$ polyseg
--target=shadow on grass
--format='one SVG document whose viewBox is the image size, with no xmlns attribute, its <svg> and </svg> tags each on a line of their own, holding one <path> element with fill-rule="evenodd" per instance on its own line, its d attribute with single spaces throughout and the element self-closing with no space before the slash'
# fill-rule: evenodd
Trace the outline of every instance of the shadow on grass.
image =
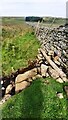
<svg viewBox="0 0 68 120">
<path fill-rule="evenodd" d="M 43 97 L 41 89 L 42 88 L 41 85 L 41 81 L 37 80 L 33 82 L 31 86 L 32 87 L 30 87 L 24 91 L 23 100 L 23 107 L 22 108 L 23 118 L 29 118 L 27 119 L 36 118 L 43 118 L 41 116 L 41 112 L 43 109 Z"/>
<path fill-rule="evenodd" d="M 37 79 L 31 83 L 33 84 L 27 88 L 15 96 L 14 95 L 13 99 L 8 100 L 4 106 L 3 105 L 2 113 L 2 117 L 4 120 L 8 120 L 10 119 L 15 120 L 16 118 L 16 120 L 20 119 L 25 120 L 23 119 L 27 120 L 26 119 L 32 120 L 30 119 L 42 119 L 43 103 L 44 100 L 42 90 L 42 84 L 40 79 Z"/>
</svg>

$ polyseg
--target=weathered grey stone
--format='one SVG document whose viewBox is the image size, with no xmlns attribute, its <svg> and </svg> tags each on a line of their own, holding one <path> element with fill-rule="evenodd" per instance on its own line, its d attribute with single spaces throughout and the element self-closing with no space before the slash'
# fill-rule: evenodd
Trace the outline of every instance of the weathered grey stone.
<svg viewBox="0 0 68 120">
<path fill-rule="evenodd" d="M 35 69 L 32 69 L 22 74 L 20 74 L 16 77 L 15 81 L 15 85 L 18 83 L 24 82 L 23 81 L 28 79 L 32 77 L 37 75 L 37 68 L 33 68 Z"/>
<path fill-rule="evenodd" d="M 48 56 L 49 55 L 52 56 L 50 55 L 54 56 L 54 50 L 53 52 L 52 50 L 48 52 Z"/>
<path fill-rule="evenodd" d="M 49 62 L 45 61 L 45 65 L 48 65 L 48 63 Z"/>
<path fill-rule="evenodd" d="M 41 78 L 43 77 L 39 74 L 36 75 L 36 80 L 37 78 Z"/>
<path fill-rule="evenodd" d="M 37 76 L 32 77 L 32 80 L 36 80 L 37 78 L 41 78 L 43 77 L 39 74 L 35 75 Z"/>
<path fill-rule="evenodd" d="M 39 31 L 39 37 L 41 38 L 39 38 L 42 44 L 43 44 L 43 48 L 45 48 L 45 49 L 50 56 L 49 51 L 52 50 L 56 50 L 57 52 L 57 54 L 63 62 L 65 61 L 63 61 L 65 57 L 66 57 L 68 52 L 67 53 L 68 46 L 67 48 L 68 44 L 67 46 L 68 42 L 68 37 L 67 39 L 68 32 L 64 26 L 56 28 L 48 28 L 48 27 L 44 29 L 41 31 L 42 27 L 41 29 L 41 25 Z M 63 68 L 62 62 L 61 64 L 60 62 L 60 67 Z M 67 60 L 66 58 L 66 63 L 65 63 L 67 66 Z M 56 60 L 56 64 L 58 64 L 59 66 L 59 64 Z M 52 45 L 54 48 L 55 49 L 52 49 Z M 66 74 L 68 75 L 67 71 Z M 65 52 L 62 51 L 65 50 Z M 60 55 L 59 53 L 60 50 Z M 44 38 L 46 39 L 43 39 Z"/>
<path fill-rule="evenodd" d="M 56 79 L 60 76 L 59 75 L 52 67 L 49 67 L 49 72 L 50 76 L 54 78 L 55 79 Z"/>
<path fill-rule="evenodd" d="M 9 84 L 6 89 L 5 94 L 9 94 L 11 91 L 13 87 L 12 84 Z"/>
<path fill-rule="evenodd" d="M 23 82 L 17 83 L 15 86 L 15 92 L 17 93 L 22 90 L 29 86 L 30 84 L 30 82 L 24 81 Z"/>
<path fill-rule="evenodd" d="M 1 86 L 3 84 L 3 80 L 1 80 Z"/>
<path fill-rule="evenodd" d="M 1 105 L 7 101 L 11 96 L 12 95 L 8 94 L 7 95 L 6 94 L 0 102 L 0 106 Z"/>
<path fill-rule="evenodd" d="M 59 78 L 55 80 L 58 81 L 56 82 L 63 83 L 63 80 L 60 78 Z"/>
<path fill-rule="evenodd" d="M 54 56 L 54 62 L 58 65 L 60 65 L 59 58 L 57 55 L 55 58 Z"/>
<path fill-rule="evenodd" d="M 63 93 L 57 93 L 57 97 L 61 99 L 64 98 L 63 95 Z"/>
<path fill-rule="evenodd" d="M 63 77 L 63 81 L 66 82 L 68 82 L 68 79 L 65 77 Z"/>
<path fill-rule="evenodd" d="M 46 71 L 46 77 L 49 77 L 49 75 Z"/>
<path fill-rule="evenodd" d="M 47 73 L 48 66 L 47 66 L 43 64 L 41 64 L 41 74 L 44 78 L 46 75 L 46 71 Z"/>
<path fill-rule="evenodd" d="M 43 57 L 38 54 L 37 56 L 38 60 L 40 60 L 45 59 Z"/>
<path fill-rule="evenodd" d="M 5 101 L 7 101 L 11 96 L 12 95 L 8 94 L 4 96 Z"/>
<path fill-rule="evenodd" d="M 28 82 L 32 82 L 33 81 L 32 78 L 27 79 Z"/>
</svg>

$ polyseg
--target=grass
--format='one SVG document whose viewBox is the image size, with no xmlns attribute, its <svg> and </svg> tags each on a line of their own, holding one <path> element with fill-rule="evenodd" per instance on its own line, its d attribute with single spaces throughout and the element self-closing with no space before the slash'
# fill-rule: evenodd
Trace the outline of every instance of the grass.
<svg viewBox="0 0 68 120">
<path fill-rule="evenodd" d="M 2 33 L 3 37 L 2 46 L 2 73 L 4 73 L 6 75 L 10 73 L 12 69 L 12 67 L 16 70 L 21 67 L 23 67 L 27 66 L 29 58 L 31 60 L 35 59 L 36 55 L 37 55 L 37 51 L 40 46 L 40 45 L 34 34 L 34 32 L 32 28 L 26 24 L 24 23 L 26 22 L 22 21 L 22 18 L 18 19 L 3 18 L 3 27 L 2 31 L 3 29 Z"/>
<path fill-rule="evenodd" d="M 8 118 L 23 118 L 21 119 L 25 118 L 29 118 L 29 119 L 33 118 L 37 119 L 36 118 L 40 119 L 38 118 L 44 119 L 44 118 L 48 119 L 52 120 L 50 119 L 55 119 L 64 118 L 64 120 L 68 118 L 67 113 L 67 105 L 66 96 L 64 92 L 64 97 L 63 99 L 59 99 L 56 95 L 56 92 L 63 92 L 62 86 L 64 85 L 59 83 L 58 83 L 53 79 L 49 78 L 43 79 L 43 78 L 41 79 L 37 79 L 34 81 L 33 81 L 32 85 L 24 90 L 20 93 L 14 96 L 3 105 L 2 110 L 2 116 L 7 119 Z M 49 81 L 49 84 L 44 84 L 43 80 L 44 81 L 47 80 Z"/>
<path fill-rule="evenodd" d="M 10 40 L 5 40 L 2 46 L 2 64 L 3 62 L 2 67 L 4 72 L 9 73 L 10 73 L 11 69 L 12 66 L 15 70 L 19 68 L 19 67 L 23 67 L 27 65 L 28 63 L 29 58 L 31 60 L 35 59 L 36 55 L 37 55 L 37 51 L 40 46 L 40 45 L 36 38 L 34 37 L 36 36 L 31 33 L 26 33 L 24 36 L 18 37 L 14 39 L 12 39 L 9 41 Z"/>
<path fill-rule="evenodd" d="M 18 118 L 32 118 L 39 119 L 39 118 L 43 119 L 45 118 L 49 120 L 50 119 L 56 119 L 60 118 L 68 119 L 67 108 L 67 103 L 66 96 L 63 90 L 63 86 L 66 84 L 67 86 L 67 83 L 61 84 L 57 82 L 54 79 L 50 78 L 45 78 L 47 79 L 40 78 L 42 79 L 37 79 L 34 81 L 33 81 L 32 85 L 24 90 L 18 94 L 17 94 L 8 100 L 5 104 L 0 107 L 0 115 L 1 113 L 3 118 L 4 118 L 7 120 L 9 117 L 9 119 Z M 2 71 L 5 75 L 11 73 L 12 67 L 16 70 L 21 67 L 23 67 L 27 66 L 29 58 L 31 60 L 35 59 L 36 54 L 37 56 L 37 51 L 40 46 L 39 42 L 37 41 L 36 37 L 32 28 L 24 23 L 25 22 L 20 19 L 16 20 L 14 19 L 4 18 L 3 21 L 3 31 L 4 29 L 2 44 L 2 58 L 0 63 L 0 65 L 2 61 Z M 64 96 L 64 98 L 62 99 L 57 98 L 56 93 L 57 92 L 63 92 Z M 45 79 L 46 80 L 49 80 L 49 84 L 44 84 Z M 2 113 L 1 112 L 2 110 Z"/>
<path fill-rule="evenodd" d="M 58 18 L 54 17 L 44 17 L 43 19 L 45 23 L 49 23 L 49 24 L 53 22 L 55 24 L 62 25 L 66 23 L 66 19 L 64 18 L 60 18 L 56 17 Z"/>
<path fill-rule="evenodd" d="M 15 37 L 20 36 L 26 33 L 27 32 L 32 31 L 32 28 L 26 24 L 25 25 L 25 20 L 24 22 L 23 18 L 18 18 L 20 19 L 16 18 L 2 18 L 2 34 L 3 40 L 6 38 L 11 38 L 9 39 L 13 38 L 12 39 Z"/>
</svg>

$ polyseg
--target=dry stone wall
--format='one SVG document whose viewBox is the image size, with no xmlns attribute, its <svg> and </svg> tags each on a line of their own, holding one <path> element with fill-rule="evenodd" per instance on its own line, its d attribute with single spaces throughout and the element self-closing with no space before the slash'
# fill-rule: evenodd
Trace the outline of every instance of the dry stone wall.
<svg viewBox="0 0 68 120">
<path fill-rule="evenodd" d="M 29 66 L 25 68 L 21 68 L 17 70 L 17 71 L 13 73 L 9 76 L 6 76 L 0 79 L 1 85 L 2 85 L 1 92 L 3 95 L 2 94 L 3 99 L 0 102 L 1 105 L 6 101 L 12 96 L 16 93 L 17 93 L 22 90 L 31 85 L 32 81 L 35 80 L 37 79 L 35 78 L 47 77 L 51 76 L 53 78 L 58 82 L 60 83 L 67 82 L 68 82 L 68 30 L 66 26 L 61 26 L 57 28 L 53 28 L 39 27 L 37 26 L 35 33 L 37 37 L 41 44 L 41 48 L 38 51 L 38 55 L 35 57 L 37 57 L 36 60 L 32 61 L 29 61 Z M 67 94 L 68 97 L 68 86 L 67 86 L 64 88 Z M 45 81 L 45 83 L 47 82 L 48 85 L 48 82 L 49 81 Z M 63 99 L 63 96 L 62 97 Z"/>
<path fill-rule="evenodd" d="M 58 28 L 54 28 L 40 27 L 36 30 L 36 35 L 41 44 L 41 47 L 44 48 L 45 52 L 46 50 L 47 55 L 51 55 L 52 58 L 53 54 L 55 58 L 56 54 L 59 58 L 59 62 L 57 62 L 57 63 L 60 69 L 61 68 L 66 74 L 68 78 L 68 26 L 59 26 Z M 55 59 L 57 59 L 56 57 Z"/>
</svg>

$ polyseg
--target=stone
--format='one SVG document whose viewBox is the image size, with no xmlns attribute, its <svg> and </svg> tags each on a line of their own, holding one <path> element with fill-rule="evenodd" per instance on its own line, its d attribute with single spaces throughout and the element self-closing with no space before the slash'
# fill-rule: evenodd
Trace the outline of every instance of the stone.
<svg viewBox="0 0 68 120">
<path fill-rule="evenodd" d="M 36 80 L 37 78 L 41 78 L 43 77 L 39 74 L 36 75 Z"/>
<path fill-rule="evenodd" d="M 34 80 L 38 79 L 36 78 L 41 78 L 43 77 L 39 74 L 38 74 L 34 77 L 31 78 Z"/>
<path fill-rule="evenodd" d="M 49 55 L 52 56 L 50 55 L 54 56 L 54 50 L 53 52 L 52 50 L 48 52 L 48 56 Z"/>
<path fill-rule="evenodd" d="M 7 95 L 6 94 L 0 102 L 0 106 L 1 105 L 7 101 L 11 96 L 12 95 L 8 94 Z"/>
<path fill-rule="evenodd" d="M 56 50 L 55 53 L 57 56 L 61 57 L 61 51 L 60 50 Z"/>
<path fill-rule="evenodd" d="M 61 99 L 64 98 L 63 95 L 63 93 L 57 93 L 57 97 Z"/>
<path fill-rule="evenodd" d="M 1 104 L 5 103 L 5 99 L 3 98 L 1 102 L 3 103 Z"/>
<path fill-rule="evenodd" d="M 56 79 L 60 76 L 59 75 L 56 71 L 57 70 L 55 70 L 51 67 L 49 67 L 49 70 L 48 70 L 51 77 L 54 77 L 52 78 Z"/>
<path fill-rule="evenodd" d="M 15 80 L 15 84 L 20 83 L 26 80 L 28 80 L 28 79 L 33 77 L 37 75 L 37 68 L 33 68 L 35 69 L 32 69 L 28 71 L 24 72 L 26 73 L 20 74 L 18 75 Z"/>
<path fill-rule="evenodd" d="M 60 66 L 60 62 L 58 61 L 54 61 L 56 64 Z"/>
<path fill-rule="evenodd" d="M 49 75 L 46 71 L 46 77 L 49 77 Z"/>
<path fill-rule="evenodd" d="M 33 81 L 32 78 L 29 78 L 27 81 L 31 83 Z"/>
<path fill-rule="evenodd" d="M 2 86 L 1 90 L 5 90 L 4 86 L 3 88 Z"/>
<path fill-rule="evenodd" d="M 68 79 L 65 77 L 63 77 L 63 81 L 66 82 L 68 82 Z"/>
<path fill-rule="evenodd" d="M 45 65 L 48 65 L 48 63 L 49 62 L 45 61 Z"/>
<path fill-rule="evenodd" d="M 1 86 L 3 84 L 3 80 L 1 80 Z"/>
<path fill-rule="evenodd" d="M 11 96 L 12 95 L 8 94 L 4 96 L 5 101 L 7 101 Z"/>
<path fill-rule="evenodd" d="M 42 26 L 40 26 L 39 31 L 39 35 L 38 35 L 41 42 L 41 45 L 43 49 L 44 47 L 47 52 L 49 56 L 50 55 L 52 54 L 48 52 L 53 51 L 55 52 L 58 57 L 59 55 L 60 60 L 62 56 L 62 62 L 65 56 L 66 58 L 67 56 L 67 51 L 66 53 L 67 49 L 67 41 L 68 43 L 67 38 L 65 35 L 66 35 L 65 30 L 64 28 L 63 30 L 64 25 L 60 30 L 59 26 L 58 28 L 53 28 L 49 29 L 48 27 L 42 30 L 41 31 L 42 27 L 41 29 Z M 59 61 L 55 61 L 55 63 L 61 67 L 62 69 L 63 67 L 64 66 L 60 64 L 63 64 Z M 67 65 L 67 61 L 66 63 L 67 59 L 66 59 L 65 63 L 66 62 L 65 64 Z M 67 71 L 66 74 L 68 75 Z"/>
<path fill-rule="evenodd" d="M 17 93 L 21 91 L 30 85 L 30 82 L 24 81 L 16 84 L 15 85 L 15 92 Z"/>
<path fill-rule="evenodd" d="M 41 64 L 43 61 L 44 60 L 39 60 L 39 64 Z"/>
<path fill-rule="evenodd" d="M 56 82 L 63 83 L 63 80 L 60 78 L 59 78 L 55 80 L 58 81 Z"/>
<path fill-rule="evenodd" d="M 46 75 L 46 71 L 47 73 L 48 66 L 44 65 L 45 64 L 41 64 L 41 73 L 42 77 L 45 77 Z"/>
<path fill-rule="evenodd" d="M 59 59 L 58 55 L 57 57 L 56 55 L 54 58 L 54 61 L 58 61 Z"/>
<path fill-rule="evenodd" d="M 38 60 L 42 60 L 42 56 L 41 58 L 38 54 L 37 56 Z"/>
<path fill-rule="evenodd" d="M 9 84 L 6 89 L 5 94 L 6 94 L 10 93 L 13 87 L 12 84 Z"/>
<path fill-rule="evenodd" d="M 35 80 L 36 78 L 36 76 L 32 77 L 32 80 Z"/>
<path fill-rule="evenodd" d="M 37 56 L 38 60 L 44 60 L 44 56 L 43 58 L 42 54 L 38 54 Z"/>
<path fill-rule="evenodd" d="M 37 55 L 40 55 L 38 56 L 42 58 L 43 57 L 41 53 Z"/>
</svg>

